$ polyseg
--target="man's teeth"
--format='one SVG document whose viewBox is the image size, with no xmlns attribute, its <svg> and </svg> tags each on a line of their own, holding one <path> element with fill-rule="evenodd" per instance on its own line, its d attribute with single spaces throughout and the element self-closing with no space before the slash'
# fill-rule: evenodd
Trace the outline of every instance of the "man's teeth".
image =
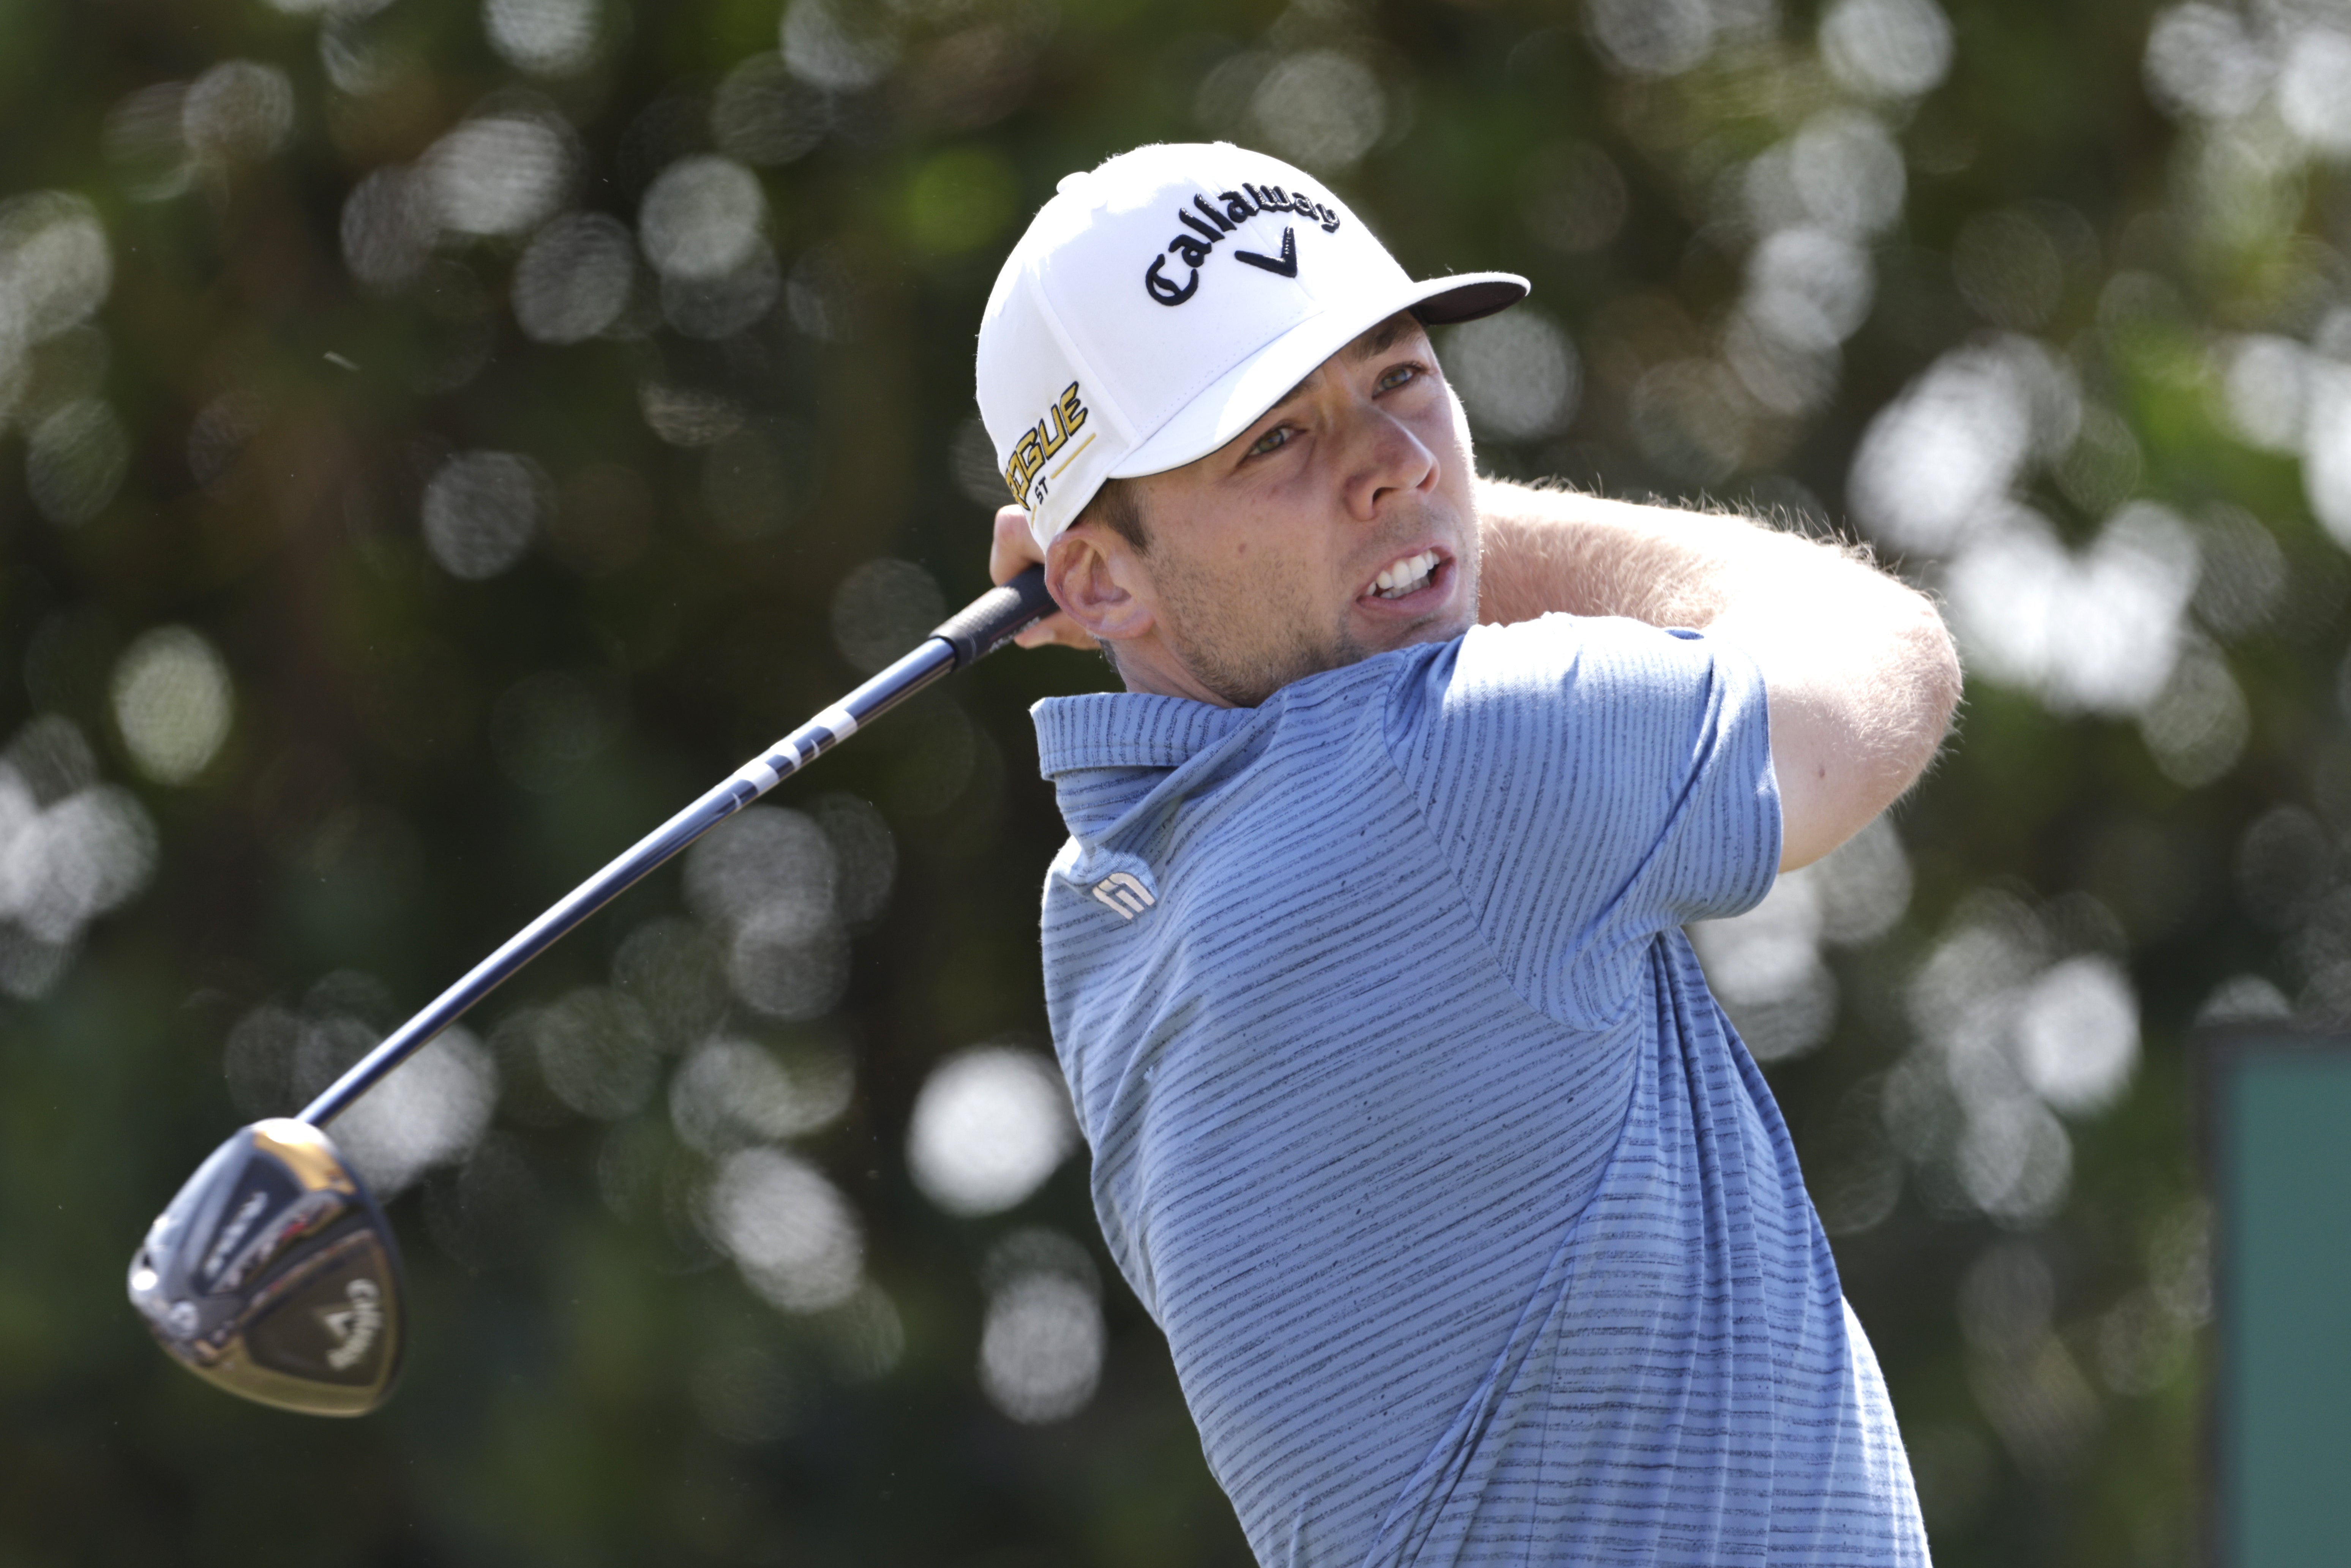
<svg viewBox="0 0 2351 1568">
<path fill-rule="evenodd" d="M 1402 560 L 1383 570 L 1375 580 L 1374 590 L 1377 596 L 1388 598 L 1402 597 L 1425 586 L 1441 559 L 1437 553 L 1432 550 Z"/>
</svg>

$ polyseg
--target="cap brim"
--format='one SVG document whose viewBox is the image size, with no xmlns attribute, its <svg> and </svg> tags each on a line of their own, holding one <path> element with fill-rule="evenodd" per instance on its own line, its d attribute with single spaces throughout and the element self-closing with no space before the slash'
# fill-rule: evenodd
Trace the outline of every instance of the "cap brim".
<svg viewBox="0 0 2351 1568">
<path fill-rule="evenodd" d="M 1425 280 L 1333 305 L 1284 331 L 1207 387 L 1123 459 L 1106 477 L 1134 478 L 1177 468 L 1217 450 L 1248 428 L 1332 354 L 1380 322 L 1405 309 L 1427 325 L 1453 324 L 1489 315 L 1524 299 L 1531 288 L 1525 278 L 1506 273 L 1472 273 Z"/>
</svg>

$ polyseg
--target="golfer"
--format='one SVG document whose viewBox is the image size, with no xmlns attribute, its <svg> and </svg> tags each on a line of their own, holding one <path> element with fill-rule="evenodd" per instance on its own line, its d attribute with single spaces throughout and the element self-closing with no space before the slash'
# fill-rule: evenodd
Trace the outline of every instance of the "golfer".
<svg viewBox="0 0 2351 1568">
<path fill-rule="evenodd" d="M 1102 647 L 1127 690 L 1038 704 L 1039 752 L 1072 836 L 1048 875 L 1042 921 L 1048 1005 L 1110 1251 L 1165 1336 L 1209 1464 L 1264 1563 L 1914 1564 L 1928 1558 L 1901 1436 L 1768 1087 L 1709 992 L 1681 926 L 1740 913 L 1886 809 L 1929 762 L 1959 695 L 1957 660 L 1932 605 L 1847 552 L 1748 522 L 1479 480 L 1465 421 L 1426 329 L 1502 309 L 1527 291 L 1508 274 L 1412 281 L 1327 186 L 1266 155 L 1223 144 L 1144 147 L 1063 181 L 1003 267 L 978 335 L 978 401 L 1016 501 L 996 521 L 994 576 L 1041 560 L 1062 613 L 1027 638 Z"/>
</svg>

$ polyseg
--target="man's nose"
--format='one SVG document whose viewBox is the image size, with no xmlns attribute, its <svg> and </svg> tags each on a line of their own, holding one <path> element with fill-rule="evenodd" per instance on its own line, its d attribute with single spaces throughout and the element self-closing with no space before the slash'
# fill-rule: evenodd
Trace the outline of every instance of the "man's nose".
<svg viewBox="0 0 2351 1568">
<path fill-rule="evenodd" d="M 1430 490 L 1437 483 L 1440 468 L 1438 455 L 1412 427 L 1376 404 L 1358 405 L 1350 423 L 1344 496 L 1350 515 L 1365 523 L 1377 520 L 1382 506 L 1405 495 Z"/>
</svg>

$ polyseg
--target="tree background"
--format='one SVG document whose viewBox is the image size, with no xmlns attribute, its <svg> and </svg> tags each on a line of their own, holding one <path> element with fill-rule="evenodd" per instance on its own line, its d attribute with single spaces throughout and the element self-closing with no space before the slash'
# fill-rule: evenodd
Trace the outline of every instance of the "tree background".
<svg viewBox="0 0 2351 1568">
<path fill-rule="evenodd" d="M 2325 0 L 2048 6 L 1998 0 L 0 0 L 0 1561 L 1241 1563 L 1155 1333 L 1106 1264 L 1045 1060 L 1033 912 L 1061 830 L 1023 708 L 1108 677 L 1071 653 L 1002 655 L 875 727 L 541 960 L 338 1130 L 387 1192 L 413 1275 L 413 1342 L 400 1397 L 362 1422 L 312 1422 L 231 1401 L 156 1354 L 122 1300 L 122 1269 L 149 1217 L 234 1125 L 285 1111 L 598 863 L 980 591 L 995 466 L 972 422 L 970 350 L 997 262 L 1059 176 L 1145 140 L 1226 137 L 1290 157 L 1343 195 L 1416 273 L 1506 267 L 1535 280 L 1529 308 L 1439 339 L 1492 472 L 1751 508 L 1857 538 L 1946 600 L 1970 661 L 1970 702 L 1948 756 L 1892 822 L 1699 945 L 1770 1076 L 1895 1396 L 1941 1563 L 2174 1563 L 2202 1556 L 2210 1294 L 2189 1030 L 2199 1019 L 2338 1013 L 2351 996 L 2351 895 L 2335 892 L 2351 768 L 2338 689 L 2351 520 L 2349 10 Z"/>
</svg>

